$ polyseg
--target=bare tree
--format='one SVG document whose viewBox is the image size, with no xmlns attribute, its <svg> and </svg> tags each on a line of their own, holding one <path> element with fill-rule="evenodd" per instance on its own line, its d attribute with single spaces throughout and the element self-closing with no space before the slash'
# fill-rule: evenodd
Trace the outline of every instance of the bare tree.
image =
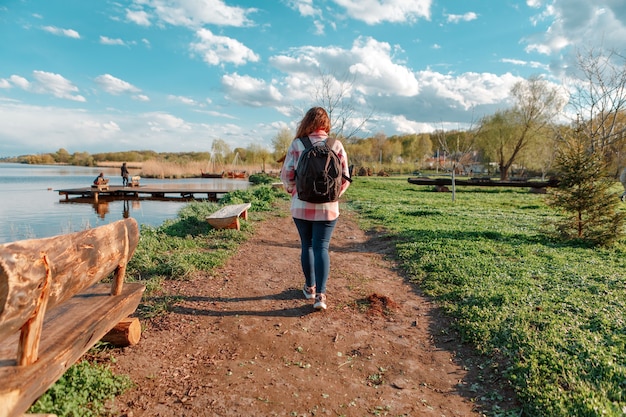
<svg viewBox="0 0 626 417">
<path fill-rule="evenodd" d="M 582 129 L 582 134 L 589 139 L 591 150 L 601 152 L 608 162 L 612 159 L 620 157 L 614 154 L 616 149 L 621 148 L 626 136 L 626 125 L 623 114 L 626 109 L 626 58 L 614 51 L 605 51 L 591 48 L 582 52 L 577 52 L 577 76 L 574 80 L 569 104 L 573 109 L 577 119 L 575 123 Z M 619 166 L 621 161 L 616 161 Z"/>
<path fill-rule="evenodd" d="M 360 113 L 357 109 L 353 95 L 355 75 L 346 74 L 339 79 L 332 73 L 326 73 L 322 72 L 315 88 L 314 99 L 317 104 L 326 109 L 330 117 L 332 125 L 331 129 L 334 135 L 347 141 L 355 137 L 371 118 L 374 110 L 370 110 L 365 114 Z"/>
<path fill-rule="evenodd" d="M 481 129 L 475 129 L 471 127 L 467 130 L 445 131 L 442 129 L 433 133 L 437 140 L 439 148 L 443 150 L 451 162 L 452 194 L 452 201 L 455 201 L 456 195 L 456 186 L 455 182 L 456 176 L 456 172 L 462 161 L 467 160 L 469 155 L 471 155 L 474 149 L 476 138 Z"/>
</svg>

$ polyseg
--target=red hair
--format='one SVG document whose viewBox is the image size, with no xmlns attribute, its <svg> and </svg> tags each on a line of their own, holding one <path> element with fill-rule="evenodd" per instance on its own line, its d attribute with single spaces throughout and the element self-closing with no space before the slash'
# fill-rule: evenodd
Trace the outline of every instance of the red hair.
<svg viewBox="0 0 626 417">
<path fill-rule="evenodd" d="M 331 129 L 330 119 L 325 109 L 321 107 L 314 107 L 309 109 L 299 124 L 297 129 L 296 138 L 300 138 L 308 135 L 318 130 L 322 130 L 329 134 Z"/>
</svg>

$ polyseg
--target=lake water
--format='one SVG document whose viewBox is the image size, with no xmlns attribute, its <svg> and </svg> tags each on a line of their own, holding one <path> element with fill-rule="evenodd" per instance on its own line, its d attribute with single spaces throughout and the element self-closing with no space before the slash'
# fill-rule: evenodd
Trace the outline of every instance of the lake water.
<svg viewBox="0 0 626 417">
<path fill-rule="evenodd" d="M 111 185 L 122 185 L 119 168 L 111 168 L 33 165 L 0 163 L 0 244 L 25 239 L 48 237 L 82 230 L 107 224 L 124 218 L 125 214 L 136 219 L 138 223 L 153 226 L 160 226 L 165 220 L 176 218 L 179 210 L 188 202 L 182 201 L 140 200 L 135 199 L 93 202 L 82 199 L 78 203 L 73 196 L 69 201 L 55 190 L 90 186 L 92 182 L 99 172 L 104 172 Z M 162 180 L 142 178 L 141 185 L 182 184 L 189 186 L 199 183 L 227 191 L 248 188 L 249 182 L 240 180 L 198 178 L 174 180 Z"/>
</svg>

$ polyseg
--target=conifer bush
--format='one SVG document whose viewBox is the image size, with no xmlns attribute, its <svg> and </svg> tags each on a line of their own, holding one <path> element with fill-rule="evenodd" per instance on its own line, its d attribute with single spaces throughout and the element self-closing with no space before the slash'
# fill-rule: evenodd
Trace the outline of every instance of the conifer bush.
<svg viewBox="0 0 626 417">
<path fill-rule="evenodd" d="M 618 196 L 611 190 L 615 182 L 608 174 L 604 160 L 599 152 L 594 152 L 588 141 L 583 138 L 580 133 L 575 132 L 572 137 L 566 138 L 556 157 L 556 167 L 559 173 L 559 186 L 550 193 L 548 200 L 548 204 L 559 211 L 563 215 L 554 225 L 559 236 L 568 240 L 579 240 L 597 245 L 610 245 L 623 236 L 624 213 L 619 210 L 620 201 Z"/>
</svg>

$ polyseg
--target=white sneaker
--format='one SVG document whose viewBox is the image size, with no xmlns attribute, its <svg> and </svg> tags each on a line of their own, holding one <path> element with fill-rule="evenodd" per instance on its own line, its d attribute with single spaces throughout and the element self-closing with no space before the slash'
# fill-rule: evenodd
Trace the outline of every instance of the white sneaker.
<svg viewBox="0 0 626 417">
<path fill-rule="evenodd" d="M 313 307 L 317 310 L 325 310 L 327 309 L 326 300 L 326 295 L 321 293 L 315 295 L 315 302 Z"/>
<path fill-rule="evenodd" d="M 309 287 L 305 284 L 302 290 L 304 295 L 306 299 L 311 299 L 315 298 L 316 292 L 316 288 L 315 286 Z"/>
</svg>

